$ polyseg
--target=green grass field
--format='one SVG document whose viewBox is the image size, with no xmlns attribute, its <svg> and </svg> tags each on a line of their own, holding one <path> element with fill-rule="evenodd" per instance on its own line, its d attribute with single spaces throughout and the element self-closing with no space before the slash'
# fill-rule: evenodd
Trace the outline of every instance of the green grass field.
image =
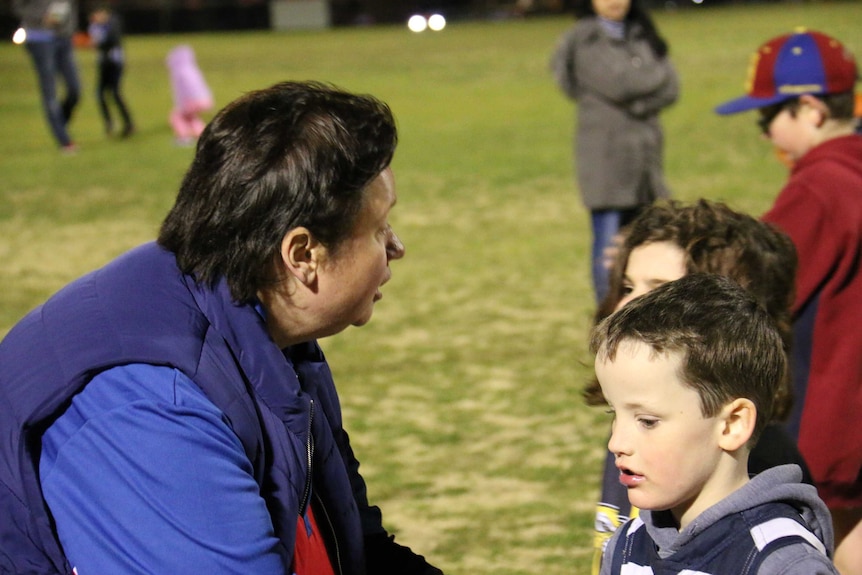
<svg viewBox="0 0 862 575">
<path fill-rule="evenodd" d="M 603 413 L 583 407 L 578 392 L 590 373 L 586 339 L 593 307 L 587 260 L 589 231 L 573 182 L 570 154 L 574 107 L 556 91 L 546 65 L 557 37 L 573 22 L 566 16 L 517 21 L 451 24 L 443 33 L 414 35 L 399 27 L 303 32 L 129 37 L 125 89 L 140 131 L 128 142 L 105 139 L 93 95 L 94 53 L 78 53 L 86 94 L 71 128 L 81 151 L 71 158 L 57 153 L 41 115 L 34 78 L 25 49 L 8 43 L 0 45 L 0 334 L 57 288 L 134 245 L 153 238 L 194 152 L 174 146 L 167 121 L 171 98 L 163 57 L 174 44 L 191 43 L 220 106 L 246 91 L 286 79 L 330 81 L 350 90 L 373 93 L 390 103 L 399 121 L 401 143 L 394 165 L 400 200 L 391 221 L 407 246 L 407 258 L 393 264 L 394 275 L 370 325 L 323 341 L 340 389 L 347 423 L 374 501 L 383 508 L 385 522 L 401 541 L 425 554 L 450 574 L 588 574 L 593 510 L 608 421 Z M 840 37 L 858 55 L 862 55 L 862 3 L 820 2 L 657 12 L 654 17 L 670 43 L 683 88 L 681 101 L 663 116 L 667 144 L 666 175 L 678 199 L 715 198 L 756 215 L 765 211 L 786 176 L 767 142 L 760 139 L 752 113 L 722 119 L 711 112 L 714 105 L 741 93 L 750 53 L 765 40 L 802 24 Z"/>
</svg>

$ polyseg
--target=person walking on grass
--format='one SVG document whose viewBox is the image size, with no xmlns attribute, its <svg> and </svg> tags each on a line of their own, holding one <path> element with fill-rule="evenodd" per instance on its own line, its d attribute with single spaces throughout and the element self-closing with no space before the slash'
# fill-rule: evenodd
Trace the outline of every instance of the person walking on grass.
<svg viewBox="0 0 862 575">
<path fill-rule="evenodd" d="M 166 58 L 166 65 L 168 69 L 173 102 L 168 119 L 174 135 L 174 141 L 179 146 L 186 147 L 194 144 L 206 126 L 203 114 L 208 112 L 214 107 L 214 99 L 210 88 L 199 65 L 193 48 L 189 45 L 183 44 L 173 48 Z"/>
<path fill-rule="evenodd" d="M 77 64 L 74 57 L 73 36 L 77 28 L 77 3 L 73 0 L 13 0 L 13 11 L 21 20 L 25 46 L 30 55 L 37 77 L 44 114 L 52 134 L 62 152 L 70 154 L 78 150 L 68 132 L 68 125 L 80 98 L 80 82 Z M 65 83 L 65 94 L 61 102 L 57 93 L 57 76 Z"/>
<path fill-rule="evenodd" d="M 134 125 L 121 90 L 121 82 L 125 66 L 125 55 L 122 45 L 122 34 L 119 19 L 108 7 L 100 6 L 91 13 L 88 31 L 91 40 L 98 53 L 98 65 L 97 98 L 105 129 L 105 133 L 110 136 L 116 132 L 108 99 L 109 95 L 119 112 L 123 125 L 119 135 L 124 138 L 134 134 Z"/>
</svg>

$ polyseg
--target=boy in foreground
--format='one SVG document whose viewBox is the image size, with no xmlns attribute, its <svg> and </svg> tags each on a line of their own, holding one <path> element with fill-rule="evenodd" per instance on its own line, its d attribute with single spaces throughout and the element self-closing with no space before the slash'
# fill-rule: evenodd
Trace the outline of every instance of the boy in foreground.
<svg viewBox="0 0 862 575">
<path fill-rule="evenodd" d="M 774 398 L 787 366 L 780 334 L 766 311 L 747 292 L 732 281 L 716 275 L 695 273 L 664 285 L 635 300 L 600 323 L 593 331 L 591 347 L 596 354 L 596 375 L 615 418 L 608 448 L 615 456 L 621 483 L 627 487 L 631 503 L 643 511 L 617 530 L 606 549 L 601 569 L 603 575 L 626 573 L 773 574 L 837 574 L 831 560 L 833 538 L 830 514 L 812 486 L 800 483 L 801 471 L 796 465 L 779 466 L 749 478 L 747 466 L 749 452 L 771 416 Z"/>
</svg>

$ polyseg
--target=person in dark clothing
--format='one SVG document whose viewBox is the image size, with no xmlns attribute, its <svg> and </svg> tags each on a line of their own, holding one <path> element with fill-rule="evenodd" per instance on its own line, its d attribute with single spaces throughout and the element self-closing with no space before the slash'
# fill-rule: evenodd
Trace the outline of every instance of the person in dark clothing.
<svg viewBox="0 0 862 575">
<path fill-rule="evenodd" d="M 113 100 L 124 124 L 120 134 L 123 138 L 130 136 L 134 131 L 134 125 L 128 108 L 121 91 L 121 82 L 125 66 L 125 56 L 122 44 L 122 37 L 121 26 L 118 17 L 105 7 L 99 7 L 91 13 L 88 31 L 91 40 L 98 53 L 97 99 L 105 127 L 106 134 L 113 135 L 115 127 L 109 107 L 108 96 Z"/>
</svg>

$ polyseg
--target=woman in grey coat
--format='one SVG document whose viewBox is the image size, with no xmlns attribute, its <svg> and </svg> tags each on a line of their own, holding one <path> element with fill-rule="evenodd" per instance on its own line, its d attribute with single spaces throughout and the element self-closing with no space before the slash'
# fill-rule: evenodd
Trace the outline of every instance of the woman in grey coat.
<svg viewBox="0 0 862 575">
<path fill-rule="evenodd" d="M 639 5 L 639 0 L 580 0 L 575 10 L 577 22 L 560 39 L 551 59 L 551 68 L 558 85 L 565 95 L 578 103 L 574 157 L 578 183 L 584 204 L 591 213 L 593 235 L 592 262 L 593 283 L 597 300 L 601 301 L 607 292 L 608 274 L 603 262 L 603 252 L 621 228 L 637 215 L 639 210 L 658 198 L 670 196 L 663 175 L 663 136 L 658 117 L 660 111 L 677 101 L 680 83 L 668 55 L 668 48 L 649 16 Z"/>
</svg>

